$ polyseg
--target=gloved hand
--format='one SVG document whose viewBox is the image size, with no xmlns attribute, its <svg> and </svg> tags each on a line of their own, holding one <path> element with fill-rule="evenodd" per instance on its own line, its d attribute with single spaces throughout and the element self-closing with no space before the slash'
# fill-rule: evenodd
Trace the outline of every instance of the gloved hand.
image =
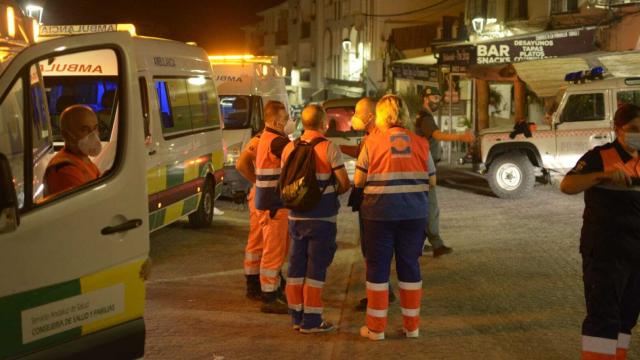
<svg viewBox="0 0 640 360">
<path fill-rule="evenodd" d="M 361 204 L 363 200 L 363 188 L 358 188 L 354 186 L 352 186 L 351 192 L 348 199 L 348 206 L 350 206 L 354 212 L 359 211 L 360 209 Z"/>
</svg>

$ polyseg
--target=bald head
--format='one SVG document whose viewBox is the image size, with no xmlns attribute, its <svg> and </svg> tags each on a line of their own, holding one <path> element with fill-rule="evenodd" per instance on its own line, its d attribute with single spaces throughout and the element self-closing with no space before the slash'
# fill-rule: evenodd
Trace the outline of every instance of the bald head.
<svg viewBox="0 0 640 360">
<path fill-rule="evenodd" d="M 314 104 L 306 106 L 302 112 L 301 117 L 301 121 L 305 130 L 324 130 L 326 114 L 324 109 L 320 105 Z"/>
<path fill-rule="evenodd" d="M 376 103 L 372 98 L 366 97 L 358 101 L 356 105 L 355 110 L 354 116 L 352 119 L 352 126 L 354 130 L 364 131 L 365 130 L 371 130 L 372 127 L 375 126 L 375 113 Z"/>
<path fill-rule="evenodd" d="M 97 130 L 98 124 L 97 116 L 90 107 L 83 105 L 72 105 L 74 106 L 67 107 L 60 116 L 60 122 L 61 134 L 65 140 L 66 146 L 73 148 L 77 141 L 88 135 L 92 132 Z"/>
</svg>

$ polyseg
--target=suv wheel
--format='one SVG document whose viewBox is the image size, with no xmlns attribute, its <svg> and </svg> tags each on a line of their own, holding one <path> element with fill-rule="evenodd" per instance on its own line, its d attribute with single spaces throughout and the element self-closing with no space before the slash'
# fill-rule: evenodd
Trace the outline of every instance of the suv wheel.
<svg viewBox="0 0 640 360">
<path fill-rule="evenodd" d="M 535 180 L 534 168 L 526 155 L 519 153 L 508 153 L 499 156 L 490 165 L 488 176 L 488 182 L 493 192 L 500 198 L 511 199 L 519 198 L 527 196 L 532 190 L 534 186 Z"/>
<path fill-rule="evenodd" d="M 213 220 L 214 206 L 214 201 L 215 195 L 213 183 L 211 177 L 208 177 L 205 183 L 199 205 L 197 211 L 190 214 L 189 219 L 190 224 L 194 227 L 201 228 L 210 226 Z"/>
</svg>

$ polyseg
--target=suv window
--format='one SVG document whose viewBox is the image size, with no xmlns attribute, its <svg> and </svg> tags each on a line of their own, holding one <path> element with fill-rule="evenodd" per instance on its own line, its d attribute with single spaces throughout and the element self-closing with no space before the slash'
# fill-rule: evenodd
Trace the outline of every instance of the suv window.
<svg viewBox="0 0 640 360">
<path fill-rule="evenodd" d="M 360 137 L 364 135 L 364 131 L 357 131 L 352 129 L 351 124 L 351 119 L 355 112 L 355 107 L 335 107 L 326 109 L 327 126 L 326 137 Z"/>
<path fill-rule="evenodd" d="M 564 108 L 561 118 L 561 122 L 597 121 L 604 120 L 605 116 L 604 93 L 590 93 L 588 94 L 578 94 L 570 95 Z"/>
<path fill-rule="evenodd" d="M 628 91 L 621 91 L 617 92 L 617 107 L 619 107 L 624 104 L 633 104 L 637 106 L 640 106 L 640 90 L 632 90 Z"/>
</svg>

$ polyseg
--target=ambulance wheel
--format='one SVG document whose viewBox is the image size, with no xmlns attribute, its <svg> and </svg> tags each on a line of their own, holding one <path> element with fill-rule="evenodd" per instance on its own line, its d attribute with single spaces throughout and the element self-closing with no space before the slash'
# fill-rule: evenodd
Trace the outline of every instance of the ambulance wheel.
<svg viewBox="0 0 640 360">
<path fill-rule="evenodd" d="M 533 189 L 535 182 L 535 175 L 533 165 L 525 154 L 513 152 L 501 155 L 491 163 L 488 174 L 488 179 L 489 185 L 494 194 L 500 198 L 509 199 L 521 198 L 527 196 Z"/>
<path fill-rule="evenodd" d="M 189 217 L 189 221 L 192 226 L 199 228 L 207 227 L 211 225 L 213 219 L 214 209 L 214 202 L 215 196 L 213 182 L 211 178 L 212 177 L 208 177 L 205 183 L 199 205 L 197 211 L 190 214 Z"/>
</svg>

